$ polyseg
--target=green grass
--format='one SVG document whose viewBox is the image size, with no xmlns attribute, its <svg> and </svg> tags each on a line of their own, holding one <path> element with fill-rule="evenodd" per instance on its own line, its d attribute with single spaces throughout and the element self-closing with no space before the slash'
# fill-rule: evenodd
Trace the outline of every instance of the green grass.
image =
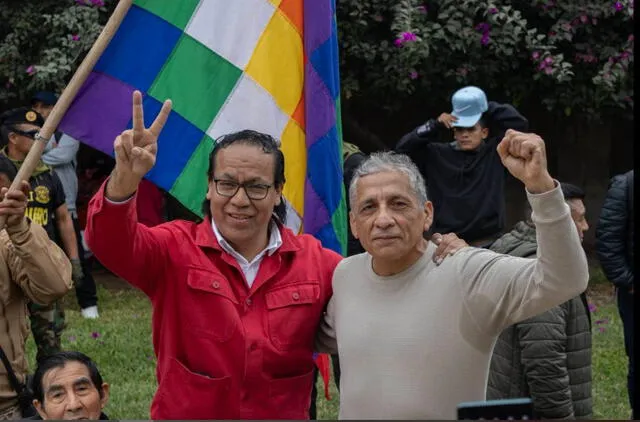
<svg viewBox="0 0 640 422">
<path fill-rule="evenodd" d="M 63 345 L 65 349 L 82 351 L 92 357 L 97 363 L 106 382 L 111 383 L 111 397 L 105 411 L 113 419 L 148 419 L 150 402 L 156 387 L 154 358 L 151 340 L 151 312 L 149 300 L 137 290 L 113 290 L 99 287 L 100 320 L 86 320 L 81 317 L 73 293 L 64 298 L 68 326 L 63 335 Z M 592 318 L 594 322 L 593 343 L 593 378 L 594 416 L 599 419 L 628 419 L 630 414 L 626 390 L 626 357 L 624 353 L 621 322 L 614 302 L 607 289 L 599 288 L 593 298 L 597 308 Z M 322 383 L 318 382 L 319 397 L 317 405 L 319 419 L 337 419 L 339 402 L 335 384 L 331 382 L 331 402 L 324 399 Z M 32 368 L 35 354 L 33 341 L 30 337 L 27 347 Z"/>
</svg>

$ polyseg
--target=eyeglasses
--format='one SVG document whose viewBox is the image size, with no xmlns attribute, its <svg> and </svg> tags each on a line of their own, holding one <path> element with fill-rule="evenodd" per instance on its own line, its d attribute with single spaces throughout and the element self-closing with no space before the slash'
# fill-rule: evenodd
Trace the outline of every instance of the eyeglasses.
<svg viewBox="0 0 640 422">
<path fill-rule="evenodd" d="M 247 196 L 253 200 L 262 200 L 266 197 L 272 185 L 254 183 L 248 184 L 241 184 L 233 181 L 221 179 L 214 179 L 217 194 L 226 197 L 234 197 L 237 193 L 240 187 L 244 189 Z"/>
<path fill-rule="evenodd" d="M 13 127 L 10 131 L 29 138 L 35 141 L 35 137 L 38 133 L 40 131 L 36 129 L 28 131 L 24 131 L 14 128 Z"/>
</svg>

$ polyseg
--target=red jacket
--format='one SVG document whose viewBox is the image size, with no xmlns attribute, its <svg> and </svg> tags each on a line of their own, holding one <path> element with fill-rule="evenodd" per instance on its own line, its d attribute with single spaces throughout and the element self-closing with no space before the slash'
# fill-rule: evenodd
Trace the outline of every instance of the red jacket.
<svg viewBox="0 0 640 422">
<path fill-rule="evenodd" d="M 162 213 L 164 204 L 164 197 L 161 191 L 151 182 L 145 179 L 142 179 L 138 187 L 137 198 L 137 209 L 138 221 L 148 227 L 152 227 L 160 224 L 164 222 Z"/>
<path fill-rule="evenodd" d="M 295 236 L 289 229 L 281 228 L 283 244 L 273 255 L 265 255 L 253 285 L 248 289 L 237 261 L 218 245 L 209 220 L 199 224 L 176 221 L 149 228 L 137 222 L 135 200 L 122 204 L 111 204 L 104 198 L 104 185 L 90 202 L 87 220 L 86 239 L 95 256 L 108 268 L 144 292 L 150 298 L 153 308 L 153 344 L 157 359 L 156 373 L 159 385 L 151 406 L 151 419 L 307 419 L 313 378 L 312 354 L 315 334 L 325 307 L 332 293 L 331 282 L 333 272 L 342 256 L 321 247 L 316 239 L 307 235 Z"/>
</svg>

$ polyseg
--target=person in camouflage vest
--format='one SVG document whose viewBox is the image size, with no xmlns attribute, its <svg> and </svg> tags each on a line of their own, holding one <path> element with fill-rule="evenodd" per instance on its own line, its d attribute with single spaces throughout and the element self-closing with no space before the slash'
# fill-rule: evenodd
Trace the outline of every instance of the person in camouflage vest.
<svg viewBox="0 0 640 422">
<path fill-rule="evenodd" d="M 63 247 L 72 264 L 72 279 L 76 285 L 82 280 L 83 275 L 78 253 L 77 242 L 71 218 L 66 205 L 64 190 L 59 178 L 47 165 L 40 160 L 29 180 L 32 189 L 29 194 L 26 215 L 31 221 L 43 227 L 51 240 L 55 241 L 55 230 L 57 226 L 62 238 Z M 44 123 L 43 117 L 35 111 L 26 107 L 22 107 L 3 114 L 2 126 L 8 128 L 2 132 L 2 144 L 6 145 L 0 152 L 0 159 L 3 163 L 3 167 L 14 169 L 16 174 L 34 141 L 35 134 Z M 41 361 L 44 357 L 59 351 L 61 347 L 60 337 L 64 326 L 64 313 L 60 300 L 46 305 L 29 302 L 28 307 L 30 315 L 31 328 L 37 348 L 37 360 Z M 6 175 L 10 179 L 4 182 L 11 184 L 11 175 Z"/>
</svg>

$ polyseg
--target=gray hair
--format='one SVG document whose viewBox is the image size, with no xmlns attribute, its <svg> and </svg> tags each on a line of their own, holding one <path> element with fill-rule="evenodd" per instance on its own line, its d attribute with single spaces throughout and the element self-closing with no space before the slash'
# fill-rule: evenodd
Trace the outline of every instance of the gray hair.
<svg viewBox="0 0 640 422">
<path fill-rule="evenodd" d="M 352 209 L 355 204 L 356 198 L 356 187 L 359 180 L 362 177 L 383 172 L 393 171 L 402 173 L 408 176 L 410 184 L 413 189 L 415 195 L 421 206 L 428 201 L 427 191 L 424 179 L 419 170 L 409 157 L 403 154 L 398 154 L 394 152 L 377 152 L 372 154 L 366 159 L 361 164 L 355 171 L 349 187 L 349 202 Z"/>
</svg>

